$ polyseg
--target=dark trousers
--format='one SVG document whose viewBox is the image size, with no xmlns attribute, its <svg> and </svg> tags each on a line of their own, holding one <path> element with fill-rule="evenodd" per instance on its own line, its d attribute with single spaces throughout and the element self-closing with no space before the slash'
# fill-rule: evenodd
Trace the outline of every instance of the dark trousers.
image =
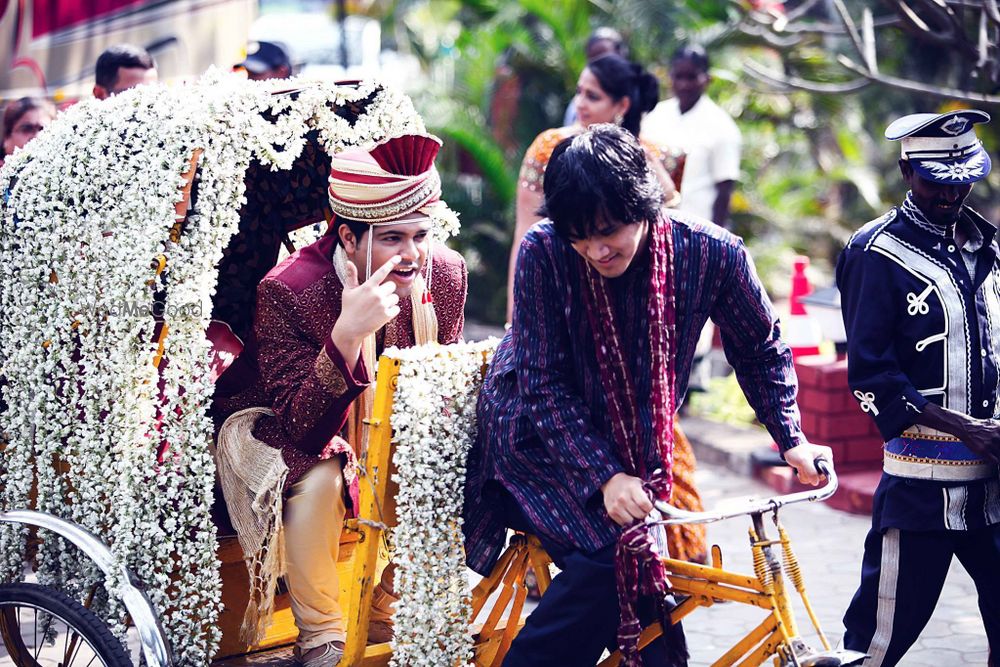
<svg viewBox="0 0 1000 667">
<path fill-rule="evenodd" d="M 615 544 L 592 553 L 563 549 L 542 540 L 543 545 L 560 570 L 513 642 L 502 667 L 594 667 L 605 648 L 616 649 L 616 636 L 620 618 L 614 560 Z M 661 667 L 668 664 L 666 647 L 662 636 L 641 652 L 645 667 Z M 530 528 L 523 516 L 519 516 L 510 524 L 520 531 Z M 509 509 L 509 503 L 505 503 L 508 515 L 519 508 Z M 649 619 L 653 609 L 640 609 L 650 613 L 642 615 Z"/>
<path fill-rule="evenodd" d="M 938 601 L 953 556 L 957 557 L 975 582 L 979 605 L 991 651 L 991 666 L 1000 648 L 1000 525 L 969 531 L 944 530 L 916 531 L 889 529 L 883 533 L 871 530 L 866 538 L 861 583 L 845 615 L 845 648 L 867 653 L 871 656 L 864 667 L 889 667 L 898 664 L 926 625 Z"/>
</svg>

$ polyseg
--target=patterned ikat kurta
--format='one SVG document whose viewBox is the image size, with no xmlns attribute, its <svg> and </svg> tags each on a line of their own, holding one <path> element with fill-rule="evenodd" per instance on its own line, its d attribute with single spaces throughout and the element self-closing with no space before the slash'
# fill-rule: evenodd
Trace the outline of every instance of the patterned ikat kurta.
<svg viewBox="0 0 1000 667">
<path fill-rule="evenodd" d="M 505 521 L 496 498 L 501 487 L 510 493 L 532 525 L 551 541 L 567 548 L 593 552 L 617 540 L 621 530 L 604 511 L 599 486 L 624 467 L 616 458 L 591 328 L 581 294 L 586 264 L 548 222 L 532 226 L 521 245 L 515 281 L 515 322 L 497 350 L 478 402 L 479 435 L 469 457 L 464 529 L 469 567 L 487 573 L 503 547 Z M 756 414 L 783 451 L 804 441 L 795 400 L 796 384 L 790 351 L 780 339 L 777 318 L 741 240 L 717 226 L 670 210 L 658 224 L 671 224 L 674 253 L 673 274 L 677 325 L 671 345 L 676 364 L 675 391 L 679 401 L 685 396 L 698 335 L 710 316 L 720 329 L 726 354 Z M 647 313 L 648 260 L 638 260 L 622 276 L 608 281 L 624 353 L 637 396 L 649 396 L 652 388 Z M 673 505 L 696 510 L 700 504 L 691 482 L 694 461 L 684 437 L 676 440 L 673 467 L 675 481 Z M 639 403 L 640 432 L 635 434 L 651 471 L 659 466 L 659 452 L 652 435 L 652 411 L 648 402 Z M 699 534 L 675 532 L 670 535 L 672 554 L 681 557 L 697 556 Z"/>
</svg>

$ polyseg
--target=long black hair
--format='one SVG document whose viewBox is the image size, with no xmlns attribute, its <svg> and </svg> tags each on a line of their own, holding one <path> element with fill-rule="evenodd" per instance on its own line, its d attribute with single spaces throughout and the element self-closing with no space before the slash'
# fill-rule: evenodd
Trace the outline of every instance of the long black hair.
<svg viewBox="0 0 1000 667">
<path fill-rule="evenodd" d="M 653 109 L 659 100 L 659 84 L 657 79 L 640 65 L 614 54 L 607 54 L 588 63 L 587 67 L 597 80 L 602 90 L 616 102 L 626 97 L 630 100 L 629 108 L 623 119 L 622 126 L 634 135 L 638 136 L 642 115 Z"/>
<path fill-rule="evenodd" d="M 621 127 L 607 123 L 594 125 L 581 134 L 565 139 L 554 149 L 545 171 L 543 183 L 544 203 L 538 213 L 552 221 L 558 236 L 571 240 L 587 238 L 616 224 L 630 224 L 643 221 L 654 222 L 659 215 L 663 199 L 663 192 L 655 176 L 649 168 L 645 154 L 636 137 Z"/>
</svg>

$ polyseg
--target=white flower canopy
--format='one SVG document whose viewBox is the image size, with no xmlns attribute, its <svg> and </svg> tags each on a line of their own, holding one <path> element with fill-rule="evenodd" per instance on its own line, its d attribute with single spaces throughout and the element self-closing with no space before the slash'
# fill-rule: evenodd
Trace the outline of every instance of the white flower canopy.
<svg viewBox="0 0 1000 667">
<path fill-rule="evenodd" d="M 211 316 L 220 260 L 239 228 L 247 197 L 248 171 L 293 170 L 302 156 L 318 146 L 326 154 L 424 128 L 408 97 L 371 82 L 349 87 L 306 85 L 293 94 L 271 95 L 266 85 L 212 71 L 187 87 L 139 87 L 103 102 L 87 101 L 69 108 L 37 139 L 8 159 L 0 173 L 0 376 L 4 407 L 0 414 L 0 510 L 34 507 L 78 523 L 104 539 L 124 564 L 142 575 L 181 665 L 207 665 L 218 643 L 219 580 L 214 527 L 210 518 L 215 466 L 209 451 L 214 427 L 206 412 L 213 390 L 205 331 Z M 39 580 L 80 596 L 99 580 L 99 572 L 81 553 L 51 539 L 40 546 L 35 567 Z M 4 523 L 0 527 L 0 580 L 22 577 L 27 531 Z M 154 367 L 159 329 L 149 309 L 156 299 L 169 333 L 162 342 L 164 363 Z M 110 619 L 124 620 L 122 605 L 110 599 L 105 610 Z M 167 262 L 159 278 L 150 264 L 162 256 Z M 193 197 L 183 193 L 193 182 Z"/>
</svg>

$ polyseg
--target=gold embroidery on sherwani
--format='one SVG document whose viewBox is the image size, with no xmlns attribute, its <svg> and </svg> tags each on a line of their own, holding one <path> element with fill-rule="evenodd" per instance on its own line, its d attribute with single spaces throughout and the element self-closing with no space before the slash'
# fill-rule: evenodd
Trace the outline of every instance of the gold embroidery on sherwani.
<svg viewBox="0 0 1000 667">
<path fill-rule="evenodd" d="M 334 397 L 338 397 L 344 394 L 348 389 L 346 381 L 341 371 L 329 356 L 325 348 L 322 348 L 315 363 L 315 368 L 316 374 L 322 385 Z"/>
</svg>

